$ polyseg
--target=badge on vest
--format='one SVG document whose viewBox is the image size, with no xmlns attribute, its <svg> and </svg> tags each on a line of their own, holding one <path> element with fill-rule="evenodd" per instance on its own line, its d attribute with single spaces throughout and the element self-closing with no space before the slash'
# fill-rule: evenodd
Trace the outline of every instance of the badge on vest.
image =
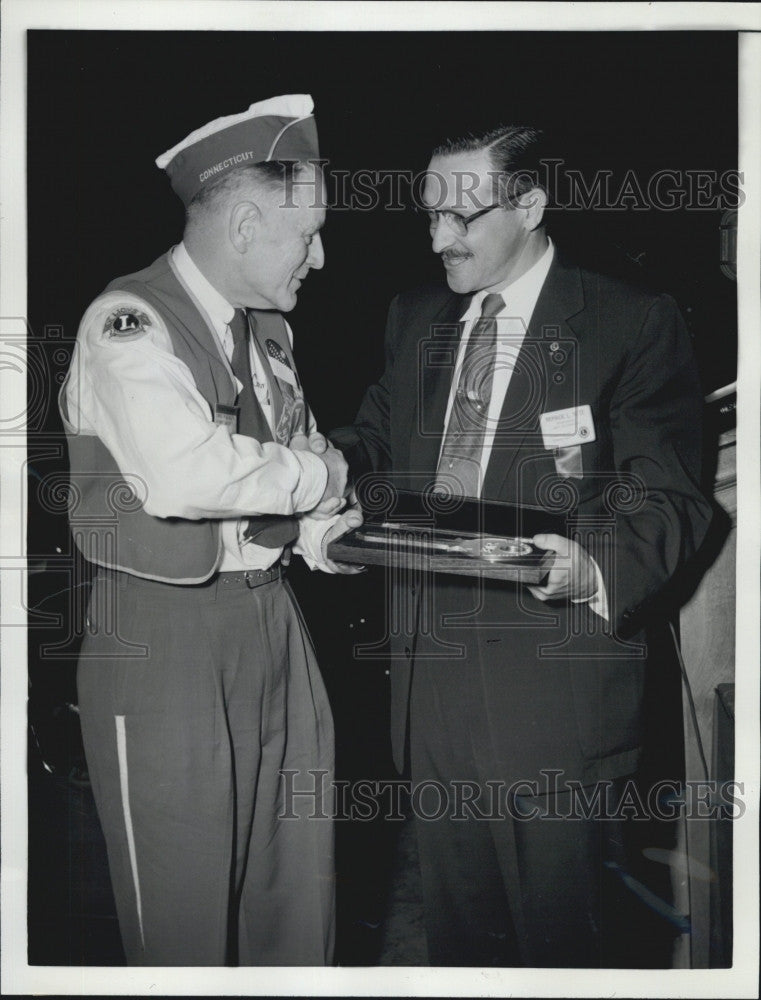
<svg viewBox="0 0 761 1000">
<path fill-rule="evenodd" d="M 238 426 L 240 406 L 230 406 L 218 403 L 214 409 L 214 423 L 218 426 L 223 426 L 227 428 L 230 434 L 238 433 Z"/>
<path fill-rule="evenodd" d="M 133 340 L 143 336 L 151 325 L 151 321 L 146 314 L 128 306 L 124 306 L 117 309 L 108 316 L 104 325 L 103 334 L 109 339 L 117 339 L 121 341 Z"/>
<path fill-rule="evenodd" d="M 266 339 L 266 347 L 272 372 L 277 378 L 293 387 L 294 389 L 298 387 L 298 382 L 294 371 L 284 350 L 273 339 Z"/>
<path fill-rule="evenodd" d="M 305 433 L 306 423 L 306 410 L 304 398 L 301 393 L 295 393 L 286 385 L 283 394 L 283 408 L 275 432 L 275 439 L 279 444 L 287 445 L 296 433 Z"/>
</svg>

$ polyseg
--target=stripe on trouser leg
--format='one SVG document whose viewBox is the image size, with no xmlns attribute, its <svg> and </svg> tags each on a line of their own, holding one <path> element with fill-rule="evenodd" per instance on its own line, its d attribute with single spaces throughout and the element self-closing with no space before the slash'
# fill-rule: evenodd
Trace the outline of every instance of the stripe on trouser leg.
<svg viewBox="0 0 761 1000">
<path fill-rule="evenodd" d="M 140 885 L 137 864 L 135 842 L 130 805 L 125 720 L 125 716 L 115 716 L 117 748 L 121 795 L 130 862 L 135 890 L 136 906 L 142 947 L 145 948 L 142 915 Z"/>
</svg>

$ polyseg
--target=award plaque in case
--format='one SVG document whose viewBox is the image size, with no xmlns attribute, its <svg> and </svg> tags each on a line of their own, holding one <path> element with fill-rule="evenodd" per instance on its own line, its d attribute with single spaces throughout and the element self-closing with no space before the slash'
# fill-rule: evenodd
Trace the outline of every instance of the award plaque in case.
<svg viewBox="0 0 761 1000">
<path fill-rule="evenodd" d="M 329 544 L 328 555 L 331 560 L 358 564 L 399 566 L 472 576 L 480 576 L 536 584 L 544 578 L 554 558 L 555 552 L 536 548 L 529 539 L 461 533 L 439 529 L 422 528 L 412 525 L 384 522 L 379 524 L 364 524 Z"/>
<path fill-rule="evenodd" d="M 538 585 L 546 576 L 555 556 L 554 551 L 537 548 L 530 538 L 539 531 L 565 533 L 556 515 L 540 510 L 474 500 L 465 500 L 445 506 L 430 495 L 394 491 L 392 508 L 384 511 L 385 516 L 374 516 L 371 509 L 362 525 L 329 544 L 327 556 L 334 561 L 366 565 L 376 565 L 491 578 Z"/>
</svg>

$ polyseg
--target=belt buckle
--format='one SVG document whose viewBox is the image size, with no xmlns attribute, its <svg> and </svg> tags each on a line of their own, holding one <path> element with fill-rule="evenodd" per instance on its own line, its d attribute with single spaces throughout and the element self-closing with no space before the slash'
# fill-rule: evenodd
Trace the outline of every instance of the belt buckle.
<svg viewBox="0 0 761 1000">
<path fill-rule="evenodd" d="M 279 563 L 266 570 L 251 570 L 245 571 L 244 576 L 246 584 L 249 589 L 253 589 L 271 580 L 281 576 L 281 569 Z"/>
</svg>

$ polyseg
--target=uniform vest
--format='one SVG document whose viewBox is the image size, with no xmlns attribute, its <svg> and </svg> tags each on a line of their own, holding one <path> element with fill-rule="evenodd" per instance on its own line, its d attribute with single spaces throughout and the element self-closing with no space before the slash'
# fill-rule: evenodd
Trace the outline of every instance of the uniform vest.
<svg viewBox="0 0 761 1000">
<path fill-rule="evenodd" d="M 211 578 L 221 562 L 222 544 L 219 519 L 158 518 L 144 511 L 138 483 L 134 489 L 119 470 L 113 456 L 96 435 L 70 432 L 65 395 L 68 378 L 61 387 L 60 404 L 67 432 L 72 493 L 69 520 L 76 546 L 88 561 L 107 568 L 120 570 L 137 576 L 175 584 L 199 584 Z M 208 324 L 171 267 L 169 254 L 165 254 L 146 269 L 111 282 L 104 291 L 130 292 L 147 302 L 163 318 L 176 356 L 189 367 L 198 390 L 214 412 L 216 404 L 234 405 L 237 394 L 230 367 Z M 272 340 L 281 348 L 295 371 L 286 325 L 280 313 L 254 311 L 259 341 Z M 283 516 L 269 515 L 250 519 L 264 527 L 277 521 L 296 520 Z M 278 391 L 274 378 L 270 378 L 272 391 Z"/>
</svg>

